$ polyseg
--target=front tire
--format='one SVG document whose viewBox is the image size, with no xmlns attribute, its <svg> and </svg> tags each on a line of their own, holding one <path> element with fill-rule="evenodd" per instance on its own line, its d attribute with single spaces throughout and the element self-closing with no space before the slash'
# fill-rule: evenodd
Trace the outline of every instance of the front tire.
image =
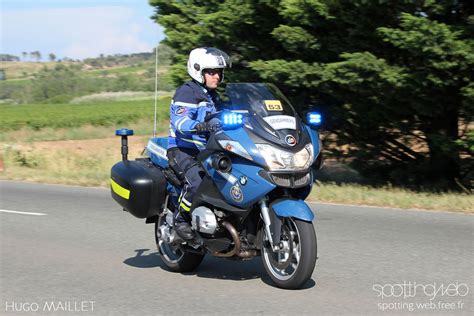
<svg viewBox="0 0 474 316">
<path fill-rule="evenodd" d="M 162 224 L 164 228 L 174 230 L 171 226 L 166 220 L 166 215 L 162 214 L 164 215 L 159 216 L 155 223 L 155 239 L 158 251 L 161 259 L 170 270 L 174 272 L 190 272 L 195 270 L 199 266 L 203 259 L 204 255 L 194 253 L 184 252 L 181 248 L 177 246 L 167 242 L 161 238 L 159 238 L 159 229 Z"/>
<path fill-rule="evenodd" d="M 281 239 L 273 242 L 282 246 L 279 251 L 274 251 L 271 246 L 264 231 L 264 241 L 262 247 L 262 259 L 265 270 L 278 287 L 288 289 L 296 289 L 300 288 L 310 279 L 315 267 L 317 256 L 317 243 L 315 231 L 312 223 L 292 218 L 282 218 Z"/>
</svg>

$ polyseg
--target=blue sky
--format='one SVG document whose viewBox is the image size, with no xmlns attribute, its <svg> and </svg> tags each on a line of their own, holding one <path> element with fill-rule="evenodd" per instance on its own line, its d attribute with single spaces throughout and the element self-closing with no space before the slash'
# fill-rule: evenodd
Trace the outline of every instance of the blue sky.
<svg viewBox="0 0 474 316">
<path fill-rule="evenodd" d="M 154 12 L 147 0 L 0 0 L 1 6 L 1 42 L 0 51 L 4 54 L 11 54 L 22 58 L 22 52 L 40 51 L 44 60 L 52 52 L 59 58 L 67 57 L 77 59 L 96 57 L 100 55 L 125 54 L 151 51 L 158 41 L 164 38 L 163 29 L 149 18 Z"/>
</svg>

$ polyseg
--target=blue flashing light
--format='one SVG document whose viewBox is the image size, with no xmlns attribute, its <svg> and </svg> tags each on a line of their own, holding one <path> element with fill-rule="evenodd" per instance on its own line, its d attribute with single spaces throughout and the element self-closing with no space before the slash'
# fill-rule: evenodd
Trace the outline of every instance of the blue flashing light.
<svg viewBox="0 0 474 316">
<path fill-rule="evenodd" d="M 309 112 L 307 115 L 307 120 L 310 125 L 320 125 L 322 122 L 322 117 L 320 113 L 316 112 Z"/>
<path fill-rule="evenodd" d="M 134 131 L 130 129 L 123 128 L 121 129 L 117 129 L 116 132 L 116 136 L 130 136 L 134 134 Z"/>
<path fill-rule="evenodd" d="M 242 125 L 243 123 L 243 115 L 238 113 L 228 113 L 223 115 L 223 122 L 225 126 L 235 126 Z"/>
</svg>

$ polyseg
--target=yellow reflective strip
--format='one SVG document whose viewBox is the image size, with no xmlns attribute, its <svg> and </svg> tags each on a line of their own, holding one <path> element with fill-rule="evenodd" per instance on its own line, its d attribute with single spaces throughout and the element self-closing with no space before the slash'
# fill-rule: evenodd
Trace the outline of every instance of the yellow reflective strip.
<svg viewBox="0 0 474 316">
<path fill-rule="evenodd" d="M 190 212 L 190 207 L 186 206 L 182 201 L 179 206 L 183 209 L 188 212 Z"/>
<path fill-rule="evenodd" d="M 111 183 L 112 190 L 118 195 L 123 198 L 128 200 L 130 196 L 130 190 L 128 190 L 124 188 L 117 183 L 112 179 L 110 179 Z"/>
<path fill-rule="evenodd" d="M 204 143 L 203 143 L 199 141 L 187 139 L 181 138 L 181 140 L 196 144 L 197 145 L 204 146 Z"/>
</svg>

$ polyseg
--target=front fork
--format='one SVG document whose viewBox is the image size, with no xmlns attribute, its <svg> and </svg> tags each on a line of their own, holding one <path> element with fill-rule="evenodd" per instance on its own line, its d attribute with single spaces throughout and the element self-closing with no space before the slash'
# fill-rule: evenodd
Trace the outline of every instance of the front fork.
<svg viewBox="0 0 474 316">
<path fill-rule="evenodd" d="M 264 227 L 268 240 L 273 251 L 277 251 L 281 250 L 284 246 L 282 242 L 280 241 L 281 221 L 274 213 L 271 215 L 270 210 L 267 204 L 267 199 L 265 198 L 259 201 L 262 217 L 265 227 Z M 276 245 L 275 242 L 279 242 Z M 271 233 L 273 229 L 273 234 Z"/>
</svg>

